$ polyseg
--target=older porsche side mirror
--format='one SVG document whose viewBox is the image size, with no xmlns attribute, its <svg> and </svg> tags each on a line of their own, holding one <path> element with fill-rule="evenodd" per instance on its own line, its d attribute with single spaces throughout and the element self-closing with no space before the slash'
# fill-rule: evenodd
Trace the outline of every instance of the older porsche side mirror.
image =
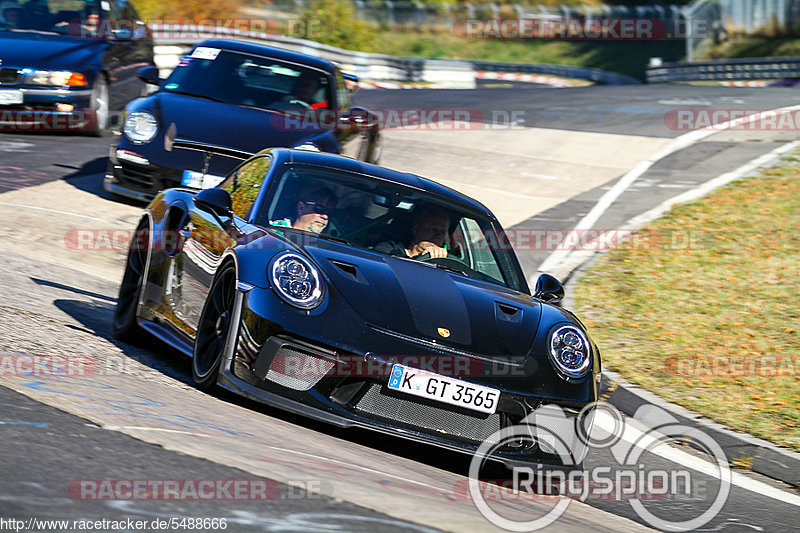
<svg viewBox="0 0 800 533">
<path fill-rule="evenodd" d="M 217 188 L 211 188 L 200 191 L 194 198 L 194 202 L 197 207 L 202 210 L 210 213 L 219 219 L 222 224 L 225 225 L 232 220 L 232 202 L 230 194 L 223 189 Z"/>
<path fill-rule="evenodd" d="M 548 274 L 541 274 L 537 280 L 534 293 L 534 297 L 549 303 L 555 303 L 561 301 L 565 294 L 564 288 L 560 281 L 554 277 Z"/>
<path fill-rule="evenodd" d="M 159 75 L 159 71 L 158 67 L 152 66 L 149 66 L 141 68 L 137 71 L 137 75 L 139 79 L 148 84 L 155 85 L 159 85 L 161 81 Z"/>
<path fill-rule="evenodd" d="M 347 73 L 342 73 L 342 77 L 348 85 L 348 91 L 351 95 L 357 92 L 359 88 L 359 78 L 355 75 Z"/>
</svg>

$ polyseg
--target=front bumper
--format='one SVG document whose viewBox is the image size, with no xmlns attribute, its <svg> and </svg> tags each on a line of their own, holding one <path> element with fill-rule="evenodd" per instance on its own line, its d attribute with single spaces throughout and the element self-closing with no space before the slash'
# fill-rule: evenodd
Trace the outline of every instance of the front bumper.
<svg viewBox="0 0 800 533">
<path fill-rule="evenodd" d="M 514 438 L 503 439 L 492 451 L 491 458 L 511 468 L 531 464 L 548 464 L 569 469 L 579 467 L 586 453 L 575 430 L 581 408 L 593 403 L 597 398 L 555 398 L 503 389 L 495 414 L 485 414 L 391 391 L 386 387 L 392 366 L 369 352 L 356 353 L 300 336 L 258 314 L 248 302 L 250 290 L 255 294 L 269 289 L 239 288 L 233 317 L 240 326 L 237 334 L 229 339 L 219 381 L 222 386 L 255 400 L 342 427 L 361 427 L 467 454 L 474 454 L 483 441 L 500 436 L 500 430 L 514 430 Z M 567 455 L 553 446 L 552 438 L 536 428 L 536 414 L 542 406 L 555 406 L 564 419 L 549 423 L 549 429 L 556 428 L 556 440 L 569 441 Z M 350 363 L 363 359 L 362 371 L 353 372 Z M 288 357 L 293 359 L 292 367 L 300 372 L 286 372 Z M 419 348 L 406 345 L 399 353 L 408 353 Z M 341 323 L 343 327 L 359 336 L 358 330 Z M 487 377 L 474 380 L 487 386 Z"/>
<path fill-rule="evenodd" d="M 91 89 L 70 90 L 64 89 L 26 88 L 8 87 L 23 92 L 23 104 L 0 105 L 0 130 L 25 132 L 36 131 L 84 131 L 93 129 L 96 124 L 96 117 L 91 108 Z M 72 111 L 60 110 L 57 104 L 72 106 Z"/>
</svg>

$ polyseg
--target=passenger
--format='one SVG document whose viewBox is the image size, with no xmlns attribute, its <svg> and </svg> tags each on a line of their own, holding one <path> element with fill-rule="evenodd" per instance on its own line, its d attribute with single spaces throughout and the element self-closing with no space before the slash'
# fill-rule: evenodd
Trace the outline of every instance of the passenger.
<svg viewBox="0 0 800 533">
<path fill-rule="evenodd" d="M 315 233 L 320 233 L 327 227 L 330 215 L 335 208 L 338 199 L 336 195 L 330 188 L 318 185 L 304 188 L 300 193 L 296 205 L 296 214 L 293 218 L 280 220 L 271 222 L 271 225 L 286 226 Z"/>
<path fill-rule="evenodd" d="M 394 241 L 386 241 L 378 243 L 373 249 L 380 252 L 406 257 L 415 258 L 426 253 L 433 259 L 447 257 L 448 253 L 444 245 L 450 228 L 450 218 L 446 211 L 436 206 L 427 204 L 417 207 L 413 212 L 411 225 L 412 235 L 411 242 L 407 245 Z"/>
</svg>

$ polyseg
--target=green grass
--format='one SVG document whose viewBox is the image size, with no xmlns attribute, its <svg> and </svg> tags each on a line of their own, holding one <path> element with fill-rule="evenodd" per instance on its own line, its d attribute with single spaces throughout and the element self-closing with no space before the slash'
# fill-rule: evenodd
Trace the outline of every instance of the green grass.
<svg viewBox="0 0 800 533">
<path fill-rule="evenodd" d="M 794 37 L 759 35 L 736 35 L 721 44 L 702 50 L 697 59 L 749 58 L 758 57 L 785 57 L 800 56 L 800 38 Z"/>
<path fill-rule="evenodd" d="M 610 41 L 553 41 L 470 39 L 458 36 L 452 31 L 442 28 L 434 30 L 422 30 L 409 28 L 404 30 L 384 28 L 379 34 L 371 51 L 401 57 L 414 57 L 444 59 L 475 60 L 522 63 L 541 63 L 596 68 L 643 79 L 649 58 L 655 56 L 662 57 L 664 61 L 679 61 L 684 53 L 684 44 L 680 41 L 642 41 L 638 42 Z"/>
<path fill-rule="evenodd" d="M 636 238 L 604 255 L 579 282 L 576 293 L 577 311 L 584 317 L 600 347 L 605 365 L 648 390 L 736 429 L 800 451 L 800 265 L 800 160 L 792 158 L 758 177 L 734 182 L 704 199 L 677 207 L 642 231 Z"/>
</svg>

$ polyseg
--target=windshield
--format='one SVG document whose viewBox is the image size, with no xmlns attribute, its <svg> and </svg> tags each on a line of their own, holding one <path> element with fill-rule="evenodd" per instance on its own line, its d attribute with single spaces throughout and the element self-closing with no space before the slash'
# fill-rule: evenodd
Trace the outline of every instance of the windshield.
<svg viewBox="0 0 800 533">
<path fill-rule="evenodd" d="M 282 231 L 296 231 L 344 242 L 385 254 L 408 258 L 416 240 L 429 240 L 446 249 L 446 257 L 431 259 L 423 255 L 416 257 L 433 265 L 474 278 L 502 285 L 524 292 L 521 269 L 502 228 L 494 220 L 473 211 L 467 206 L 460 206 L 418 189 L 385 182 L 372 177 L 329 168 L 308 165 L 284 164 L 270 182 L 266 200 L 256 218 L 256 224 Z"/>
<path fill-rule="evenodd" d="M 102 31 L 104 23 L 103 11 L 99 0 L 30 0 L 24 3 L 19 3 L 12 0 L 5 0 L 0 3 L 0 28 L 7 30 L 39 31 L 60 33 L 77 37 L 95 37 Z"/>
<path fill-rule="evenodd" d="M 331 101 L 332 80 L 326 72 L 268 58 L 208 47 L 197 47 L 190 56 L 185 56 L 163 85 L 164 90 L 201 97 L 232 104 L 292 112 L 302 112 L 306 110 L 327 108 Z"/>
</svg>

